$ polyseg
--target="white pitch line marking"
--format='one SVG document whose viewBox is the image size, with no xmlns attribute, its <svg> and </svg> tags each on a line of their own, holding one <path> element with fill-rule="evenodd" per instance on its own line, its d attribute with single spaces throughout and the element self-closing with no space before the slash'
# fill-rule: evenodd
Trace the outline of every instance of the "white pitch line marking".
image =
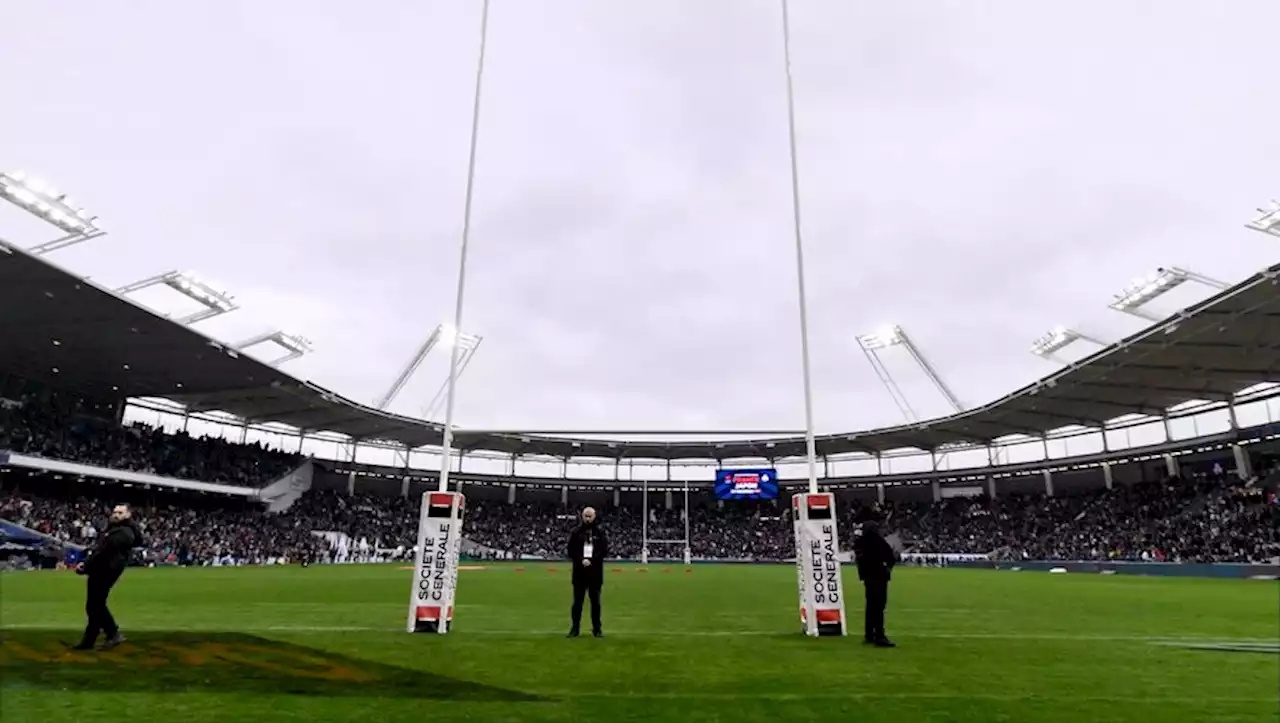
<svg viewBox="0 0 1280 723">
<path fill-rule="evenodd" d="M 538 694 L 554 698 L 595 698 L 706 699 L 744 699 L 785 701 L 821 699 L 830 700 L 866 700 L 889 699 L 1017 701 L 1032 699 L 1101 703 L 1148 704 L 1261 703 L 1274 704 L 1274 697 L 1229 696 L 1225 697 L 1183 696 L 1096 696 L 1063 693 L 1057 696 L 1039 691 L 1024 693 L 937 692 L 917 691 L 889 692 L 821 692 L 800 694 L 786 693 L 765 693 L 746 691 L 727 693 L 695 692 L 639 692 L 617 693 L 586 693 L 579 691 L 539 691 Z"/>
<path fill-rule="evenodd" d="M 1196 644 L 1231 644 L 1280 645 L 1280 639 L 1262 638 L 1158 636 L 1055 634 L 912 632 L 908 631 L 894 636 L 905 640 L 922 639 L 1024 640 L 1102 642 L 1143 642 L 1165 645 Z M 403 627 L 347 626 L 302 626 L 282 625 L 249 627 L 231 629 L 186 627 L 181 629 L 150 626 L 127 628 L 139 632 L 171 632 L 198 633 L 202 632 L 253 633 L 259 632 L 284 633 L 368 632 L 379 633 L 405 632 Z M 772 637 L 803 637 L 799 632 L 782 631 L 745 630 L 741 631 L 626 631 L 606 633 L 610 637 L 632 638 L 727 637 L 767 636 Z M 463 630 L 454 633 L 460 636 L 519 637 L 533 638 L 565 635 L 565 630 Z M 67 626 L 52 626 L 48 624 L 5 624 L 0 630 L 64 630 Z"/>
</svg>

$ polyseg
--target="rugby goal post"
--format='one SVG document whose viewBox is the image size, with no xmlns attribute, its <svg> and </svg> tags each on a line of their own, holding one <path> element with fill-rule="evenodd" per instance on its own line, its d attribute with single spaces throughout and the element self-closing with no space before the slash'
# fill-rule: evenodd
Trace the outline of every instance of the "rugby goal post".
<svg viewBox="0 0 1280 723">
<path fill-rule="evenodd" d="M 691 550 L 689 494 L 689 485 L 686 479 L 683 488 L 684 501 L 682 513 L 684 525 L 684 533 L 683 538 L 670 539 L 650 539 L 649 534 L 649 517 L 650 511 L 647 479 L 642 485 L 642 545 L 640 562 L 645 565 L 649 564 L 650 546 L 663 546 L 662 550 L 680 550 L 684 565 L 692 562 Z M 677 559 L 674 555 L 659 555 L 659 559 L 671 561 Z"/>
</svg>

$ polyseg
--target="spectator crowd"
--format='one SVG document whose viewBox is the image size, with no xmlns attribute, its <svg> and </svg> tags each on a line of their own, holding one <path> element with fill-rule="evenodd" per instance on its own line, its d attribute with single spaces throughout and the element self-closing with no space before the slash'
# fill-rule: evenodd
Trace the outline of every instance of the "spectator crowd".
<svg viewBox="0 0 1280 723">
<path fill-rule="evenodd" d="M 329 550 L 325 541 L 311 534 L 311 528 L 297 516 L 268 514 L 257 504 L 190 495 L 138 492 L 135 488 L 39 479 L 36 493 L 7 489 L 0 492 L 0 518 L 78 546 L 91 547 L 102 529 L 111 506 L 123 502 L 134 505 L 136 520 L 144 534 L 145 546 L 139 553 L 137 562 L 186 565 L 221 564 L 263 564 L 285 560 L 324 560 Z"/>
<path fill-rule="evenodd" d="M 1055 497 L 1007 495 L 944 499 L 931 504 L 889 503 L 879 510 L 887 528 L 909 552 L 987 554 L 1000 559 L 1221 561 L 1258 562 L 1280 558 L 1280 509 L 1275 498 L 1277 475 L 1243 482 L 1217 469 L 1215 473 Z M 360 540 L 360 551 L 403 558 L 416 542 L 419 500 L 310 490 L 283 512 L 271 513 L 255 502 L 114 484 L 73 481 L 11 472 L 0 475 L 0 517 L 76 545 L 92 544 L 111 504 L 131 502 L 148 541 L 141 559 L 160 564 L 211 564 L 350 559 L 341 539 Z M 10 402 L 0 405 L 0 450 L 179 478 L 260 487 L 298 467 L 303 458 L 251 445 L 165 433 L 145 426 L 119 426 L 81 414 Z M 617 557 L 639 559 L 645 539 L 679 542 L 651 543 L 649 557 L 681 558 L 687 526 L 691 553 L 695 559 L 784 560 L 794 554 L 790 507 L 783 502 L 721 503 L 696 497 L 687 520 L 682 508 L 642 510 L 625 506 L 599 510 Z M 478 554 L 509 558 L 559 558 L 577 511 L 550 503 L 507 503 L 472 500 L 464 522 L 464 537 Z M 864 511 L 855 499 L 837 504 L 846 531 Z"/>
<path fill-rule="evenodd" d="M 283 476 L 300 465 L 304 457 L 271 450 L 259 444 L 240 444 L 217 438 L 195 438 L 183 432 L 172 434 L 142 424 L 118 425 L 63 409 L 10 402 L 0 405 L 0 449 L 22 454 L 175 478 L 258 488 Z"/>
<path fill-rule="evenodd" d="M 1016 496 L 944 500 L 933 504 L 889 504 L 880 509 L 888 532 L 897 535 L 909 552 L 988 554 L 1001 559 L 1023 559 L 1212 562 L 1263 562 L 1280 557 L 1280 507 L 1261 485 L 1232 484 L 1220 477 L 1192 481 L 1175 479 L 1068 497 Z M 261 563 L 298 560 L 333 561 L 338 553 L 334 537 L 362 540 L 385 557 L 401 558 L 416 544 L 417 500 L 311 490 L 284 512 L 270 513 L 257 504 L 99 484 L 45 480 L 0 492 L 0 517 L 77 545 L 92 544 L 109 508 L 120 501 L 132 502 L 147 538 L 144 561 L 177 564 Z M 696 559 L 785 560 L 794 553 L 788 505 L 711 503 L 692 507 L 688 526 L 691 555 Z M 559 505 L 479 501 L 471 504 L 464 521 L 464 537 L 484 554 L 504 558 L 559 558 L 577 512 Z M 623 507 L 600 510 L 619 558 L 639 559 L 646 530 L 642 510 Z M 649 557 L 681 558 L 686 528 L 683 509 L 649 509 L 648 539 L 680 542 L 650 545 Z M 863 510 L 855 500 L 840 504 L 841 523 L 847 531 Z"/>
</svg>

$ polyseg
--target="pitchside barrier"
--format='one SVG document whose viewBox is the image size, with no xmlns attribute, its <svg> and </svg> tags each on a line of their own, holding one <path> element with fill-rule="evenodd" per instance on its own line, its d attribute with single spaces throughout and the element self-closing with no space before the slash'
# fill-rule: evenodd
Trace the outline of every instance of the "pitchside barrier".
<svg viewBox="0 0 1280 723">
<path fill-rule="evenodd" d="M 950 567 L 1045 572 L 1054 568 L 1063 568 L 1069 573 L 1118 574 L 1160 576 L 1274 580 L 1280 577 L 1280 564 L 1205 563 L 1136 562 L 1116 561 L 987 561 L 961 561 L 948 563 Z"/>
</svg>

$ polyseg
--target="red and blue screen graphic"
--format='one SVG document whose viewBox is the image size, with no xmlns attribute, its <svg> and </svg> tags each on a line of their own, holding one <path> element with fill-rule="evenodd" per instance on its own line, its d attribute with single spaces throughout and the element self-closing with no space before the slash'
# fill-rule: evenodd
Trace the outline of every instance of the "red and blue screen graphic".
<svg viewBox="0 0 1280 723">
<path fill-rule="evenodd" d="M 718 499 L 776 499 L 778 495 L 777 471 L 773 469 L 747 469 L 723 470 L 716 471 L 715 492 Z"/>
</svg>

